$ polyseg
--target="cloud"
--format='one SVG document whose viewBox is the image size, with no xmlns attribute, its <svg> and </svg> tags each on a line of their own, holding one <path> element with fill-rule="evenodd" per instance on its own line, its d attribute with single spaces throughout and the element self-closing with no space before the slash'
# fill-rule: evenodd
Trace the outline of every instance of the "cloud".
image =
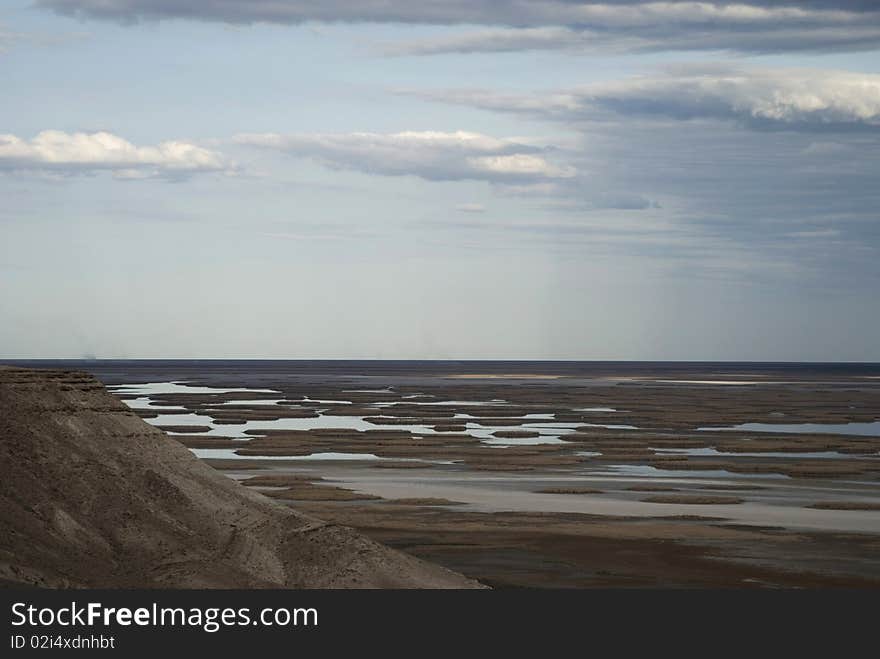
<svg viewBox="0 0 880 659">
<path fill-rule="evenodd" d="M 233 140 L 238 144 L 277 150 L 293 156 L 311 158 L 325 166 L 387 176 L 413 176 L 432 181 L 481 180 L 496 183 L 526 184 L 573 177 L 576 172 L 569 166 L 552 162 L 549 158 L 551 150 L 510 139 L 499 139 L 471 132 L 406 131 L 392 134 L 367 133 L 321 134 L 241 134 Z"/>
<path fill-rule="evenodd" d="M 797 238 L 815 239 L 836 238 L 840 235 L 841 231 L 834 229 L 818 229 L 816 230 L 812 230 L 792 232 L 788 234 L 790 237 Z"/>
<path fill-rule="evenodd" d="M 196 173 L 230 171 L 234 166 L 221 154 L 184 141 L 166 141 L 154 146 L 136 146 L 120 137 L 104 131 L 89 133 L 70 133 L 46 129 L 29 141 L 10 134 L 0 134 L 0 171 L 37 171 L 64 175 L 93 174 L 100 172 L 111 172 L 115 178 L 125 179 L 154 177 L 183 178 Z"/>
<path fill-rule="evenodd" d="M 713 51 L 756 54 L 774 54 L 790 52 L 826 52 L 876 50 L 880 45 L 880 25 L 866 24 L 829 25 L 818 19 L 814 26 L 768 24 L 761 29 L 744 30 L 735 25 L 724 28 L 718 25 L 694 26 L 684 24 L 661 30 L 594 30 L 563 27 L 503 28 L 477 30 L 412 41 L 387 42 L 374 47 L 379 54 L 387 56 L 419 56 L 449 54 L 494 53 L 548 50 L 577 54 L 606 53 L 646 53 L 666 51 Z"/>
<path fill-rule="evenodd" d="M 0 54 L 4 53 L 12 47 L 26 38 L 24 34 L 17 32 L 11 31 L 4 27 L 3 24 L 0 24 Z"/>
<path fill-rule="evenodd" d="M 556 221 L 530 223 L 530 230 L 560 244 L 581 241 L 584 246 L 689 264 L 711 264 L 718 277 L 739 263 L 758 263 L 822 285 L 836 285 L 848 277 L 876 277 L 880 238 L 876 209 L 880 206 L 880 129 L 880 76 L 850 72 L 797 69 L 761 69 L 725 66 L 663 68 L 647 75 L 567 89 L 512 93 L 477 89 L 413 92 L 423 98 L 475 107 L 555 124 L 554 132 L 569 132 L 557 153 L 578 176 L 526 186 L 505 186 L 504 195 L 520 195 L 536 217 L 548 216 Z M 838 264 L 848 263 L 846 277 Z"/>
<path fill-rule="evenodd" d="M 401 23 L 452 26 L 466 25 L 499 28 L 388 47 L 392 52 L 414 54 L 515 50 L 543 48 L 589 50 L 597 49 L 632 50 L 728 50 L 748 52 L 812 51 L 873 49 L 880 46 L 880 12 L 875 3 L 862 0 L 790 0 L 782 6 L 770 0 L 743 0 L 737 3 L 721 2 L 613 0 L 602 2 L 578 2 L 567 0 L 428 0 L 421 2 L 402 0 L 196 0 L 172 3 L 167 0 L 37 0 L 37 5 L 63 14 L 125 22 L 145 20 L 188 19 L 238 24 L 269 23 L 290 25 L 308 22 L 342 22 Z"/>
<path fill-rule="evenodd" d="M 456 206 L 456 210 L 463 213 L 474 214 L 480 214 L 485 212 L 487 210 L 483 204 L 475 203 L 463 203 Z"/>
<path fill-rule="evenodd" d="M 88 33 L 80 32 L 28 32 L 12 31 L 0 23 L 0 55 L 4 54 L 14 48 L 26 45 L 41 47 L 50 47 L 83 41 L 91 37 Z"/>
<path fill-rule="evenodd" d="M 873 74 L 805 69 L 775 69 L 765 70 L 729 67 L 680 67 L 649 76 L 643 76 L 556 92 L 527 95 L 514 95 L 481 90 L 458 90 L 415 93 L 425 98 L 499 111 L 529 114 L 540 118 L 568 122 L 605 120 L 623 117 L 653 118 L 663 120 L 711 120 L 736 121 L 753 128 L 771 128 L 809 130 L 880 129 L 880 75 Z"/>
<path fill-rule="evenodd" d="M 443 25 L 474 24 L 525 27 L 544 25 L 591 25 L 609 27 L 653 25 L 663 22 L 703 23 L 724 21 L 745 25 L 786 19 L 807 22 L 815 12 L 831 12 L 825 17 L 838 20 L 848 19 L 850 14 L 873 13 L 877 6 L 869 0 L 830 1 L 790 0 L 782 7 L 774 0 L 743 0 L 739 3 L 684 0 L 649 1 L 641 0 L 606 0 L 602 2 L 581 2 L 565 0 L 427 0 L 415 4 L 406 0 L 212 0 L 193 0 L 183 3 L 160 0 L 37 0 L 36 4 L 61 13 L 117 20 L 184 18 L 247 24 L 256 22 L 294 24 L 310 21 L 329 22 L 387 22 Z"/>
</svg>

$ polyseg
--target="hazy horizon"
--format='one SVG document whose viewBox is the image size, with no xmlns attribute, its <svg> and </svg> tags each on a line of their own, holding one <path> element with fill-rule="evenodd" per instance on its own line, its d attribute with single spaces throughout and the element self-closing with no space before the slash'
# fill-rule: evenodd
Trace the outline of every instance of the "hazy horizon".
<svg viewBox="0 0 880 659">
<path fill-rule="evenodd" d="M 720 3 L 538 0 L 314 3 L 301 0 L 10 0 L 0 12 L 0 198 L 0 359 L 83 358 L 449 359 L 456 360 L 879 362 L 880 309 L 880 6 L 860 0 Z"/>
<path fill-rule="evenodd" d="M 652 365 L 689 368 L 710 366 L 765 367 L 779 366 L 784 368 L 793 367 L 880 367 L 880 362 L 839 361 L 835 362 L 811 361 L 790 361 L 680 360 L 568 360 L 564 359 L 550 360 L 512 359 L 373 359 L 341 358 L 217 357 L 183 358 L 174 357 L 128 358 L 81 357 L 73 358 L 42 358 L 38 357 L 10 358 L 0 358 L 0 365 L 28 365 L 42 363 L 48 366 L 54 364 L 119 364 L 138 362 L 161 364 L 171 362 L 188 364 L 206 362 L 230 363 L 243 362 L 263 363 L 268 362 L 291 362 L 307 364 L 326 364 L 330 363 L 349 364 L 410 364 L 433 363 L 444 364 L 525 365 L 592 365 L 633 366 Z M 514 371 L 504 375 L 517 375 Z"/>
</svg>

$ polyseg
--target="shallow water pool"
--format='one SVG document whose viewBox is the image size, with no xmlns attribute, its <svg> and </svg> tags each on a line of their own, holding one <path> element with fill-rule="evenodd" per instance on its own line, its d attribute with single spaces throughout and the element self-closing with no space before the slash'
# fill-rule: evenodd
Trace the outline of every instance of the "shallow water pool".
<svg viewBox="0 0 880 659">
<path fill-rule="evenodd" d="M 826 424 L 807 423 L 791 424 L 747 423 L 729 427 L 703 427 L 697 429 L 700 431 L 737 431 L 814 434 L 813 433 L 873 436 L 880 436 L 880 421 L 864 423 Z"/>
</svg>

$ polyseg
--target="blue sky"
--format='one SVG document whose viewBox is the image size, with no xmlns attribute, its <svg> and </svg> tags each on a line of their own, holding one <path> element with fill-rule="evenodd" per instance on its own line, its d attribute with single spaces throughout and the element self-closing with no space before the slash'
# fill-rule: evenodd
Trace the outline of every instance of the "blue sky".
<svg viewBox="0 0 880 659">
<path fill-rule="evenodd" d="M 0 353 L 7 357 L 158 357 L 878 360 L 880 208 L 880 11 L 859 0 L 719 3 L 539 0 L 528 2 L 380 2 L 85 0 L 30 0 L 5 3 L 0 18 Z"/>
</svg>

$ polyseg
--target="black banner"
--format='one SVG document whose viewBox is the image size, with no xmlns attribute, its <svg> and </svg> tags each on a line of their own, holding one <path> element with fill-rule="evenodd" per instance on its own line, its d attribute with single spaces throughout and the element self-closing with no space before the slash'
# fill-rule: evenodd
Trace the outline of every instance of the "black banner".
<svg viewBox="0 0 880 659">
<path fill-rule="evenodd" d="M 525 591 L 236 591 L 0 590 L 6 634 L 4 657 L 27 652 L 88 650 L 125 653 L 195 648 L 201 651 L 274 652 L 281 650 L 340 651 L 364 644 L 371 654 L 382 648 L 415 653 L 466 650 L 474 638 L 490 644 L 493 649 L 536 650 L 569 647 L 588 651 L 597 642 L 620 649 L 652 648 L 757 649 L 762 639 L 776 639 L 790 648 L 846 648 L 871 634 L 876 623 L 877 597 L 875 592 L 795 591 Z M 703 645 L 708 637 L 717 647 Z"/>
</svg>

